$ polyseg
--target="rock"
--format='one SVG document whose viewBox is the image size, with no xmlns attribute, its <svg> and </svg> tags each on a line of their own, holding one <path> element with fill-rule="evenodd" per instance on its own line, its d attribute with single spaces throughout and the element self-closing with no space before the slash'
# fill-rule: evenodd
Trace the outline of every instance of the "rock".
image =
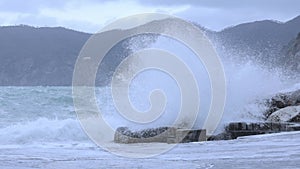
<svg viewBox="0 0 300 169">
<path fill-rule="evenodd" d="M 268 117 L 267 121 L 272 122 L 300 122 L 300 106 L 290 106 L 279 110 L 273 113 Z"/>
<path fill-rule="evenodd" d="M 300 123 L 300 114 L 296 115 L 298 116 L 293 117 L 290 121 L 291 122 L 295 122 Z"/>
<path fill-rule="evenodd" d="M 297 91 L 282 93 L 278 94 L 271 98 L 266 100 L 265 104 L 266 104 L 268 108 L 264 113 L 264 115 L 266 119 L 275 112 L 283 108 L 291 106 L 299 106 L 300 104 L 300 90 L 295 90 Z"/>
<path fill-rule="evenodd" d="M 292 94 L 288 96 L 288 103 L 292 105 L 300 105 L 300 90 L 296 90 L 298 91 L 292 92 Z"/>
</svg>

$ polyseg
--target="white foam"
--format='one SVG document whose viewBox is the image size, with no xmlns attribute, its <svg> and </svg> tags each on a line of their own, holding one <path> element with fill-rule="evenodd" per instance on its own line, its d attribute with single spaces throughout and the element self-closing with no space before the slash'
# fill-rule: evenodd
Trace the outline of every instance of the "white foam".
<svg viewBox="0 0 300 169">
<path fill-rule="evenodd" d="M 63 143 L 88 141 L 87 137 L 82 130 L 79 123 L 76 119 L 52 120 L 44 118 L 39 119 L 34 121 L 30 121 L 12 125 L 0 129 L 0 138 L 1 136 L 0 144 L 23 144 L 44 143 Z"/>
</svg>

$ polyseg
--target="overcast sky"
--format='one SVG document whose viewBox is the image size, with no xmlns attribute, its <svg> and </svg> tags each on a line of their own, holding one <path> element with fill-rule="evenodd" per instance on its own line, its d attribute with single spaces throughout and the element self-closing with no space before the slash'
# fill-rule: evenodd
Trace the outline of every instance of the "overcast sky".
<svg viewBox="0 0 300 169">
<path fill-rule="evenodd" d="M 16 25 L 23 24 L 35 26 L 61 26 L 81 31 L 93 33 L 97 31 L 106 24 L 118 18 L 135 14 L 147 12 L 155 12 L 171 14 L 192 21 L 196 22 L 207 28 L 214 30 L 220 30 L 226 27 L 252 21 L 268 19 L 276 20 L 284 22 L 300 15 L 300 0 L 0 0 L 0 25 Z"/>
</svg>

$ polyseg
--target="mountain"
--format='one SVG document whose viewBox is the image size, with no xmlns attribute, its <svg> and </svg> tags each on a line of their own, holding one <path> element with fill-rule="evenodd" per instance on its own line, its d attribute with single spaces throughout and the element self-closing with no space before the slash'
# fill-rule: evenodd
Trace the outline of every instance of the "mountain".
<svg viewBox="0 0 300 169">
<path fill-rule="evenodd" d="M 282 58 L 281 63 L 285 63 L 282 66 L 287 69 L 292 71 L 296 73 L 299 73 L 300 71 L 300 33 L 299 31 L 297 38 L 293 39 L 289 44 L 289 45 L 284 48 L 283 51 L 284 54 Z"/>
<path fill-rule="evenodd" d="M 52 28 L 45 27 L 43 28 L 37 28 L 23 25 L 19 26 L 0 27 L 0 86 L 70 86 L 72 83 L 73 70 L 78 56 L 81 49 L 88 39 L 90 38 L 91 34 L 76 31 L 60 27 Z M 98 71 L 104 71 L 105 73 L 101 76 L 97 77 L 96 82 L 99 85 L 104 85 L 108 83 L 108 79 L 112 74 L 113 70 L 122 60 L 123 56 L 129 53 L 129 50 L 122 44 L 126 43 L 122 41 L 116 45 L 108 52 L 107 57 L 104 58 L 103 63 Z"/>
<path fill-rule="evenodd" d="M 249 59 L 265 64 L 273 64 L 278 63 L 278 60 L 283 56 L 281 52 L 282 48 L 295 38 L 300 31 L 300 16 L 299 16 L 289 21 L 284 23 L 276 21 L 269 20 L 259 21 L 248 23 L 238 25 L 233 27 L 227 28 L 219 32 L 216 32 L 210 36 L 216 44 L 217 47 L 220 53 L 230 58 L 239 59 L 249 60 Z"/>
<path fill-rule="evenodd" d="M 73 68 L 77 57 L 80 50 L 86 41 L 91 35 L 86 33 L 83 33 L 59 27 L 55 28 L 36 28 L 28 26 L 9 26 L 9 27 L 0 27 L 0 61 L 1 59 L 0 68 L 0 85 L 28 86 L 29 85 L 69 85 L 71 84 Z"/>
<path fill-rule="evenodd" d="M 0 27 L 0 86 L 68 86 L 72 84 L 72 77 L 75 63 L 81 49 L 91 34 L 76 31 L 60 27 L 48 28 L 49 27 L 39 28 L 21 25 L 23 26 L 12 26 Z M 274 65 L 274 64 L 283 65 L 282 63 L 290 64 L 292 58 L 299 58 L 297 54 L 294 56 L 292 51 L 288 53 L 286 48 L 290 41 L 295 38 L 300 31 L 300 15 L 290 21 L 283 23 L 268 20 L 242 24 L 233 27 L 227 28 L 219 32 L 215 32 L 206 30 L 208 36 L 216 46 L 217 50 L 221 56 L 234 59 L 247 60 L 251 59 L 256 62 Z M 101 66 L 101 76 L 97 76 L 96 85 L 105 85 L 109 82 L 114 70 L 122 60 L 132 52 L 128 47 L 128 40 L 124 40 L 109 51 Z M 144 46 L 148 43 L 154 42 L 152 37 L 145 42 L 140 46 Z"/>
</svg>

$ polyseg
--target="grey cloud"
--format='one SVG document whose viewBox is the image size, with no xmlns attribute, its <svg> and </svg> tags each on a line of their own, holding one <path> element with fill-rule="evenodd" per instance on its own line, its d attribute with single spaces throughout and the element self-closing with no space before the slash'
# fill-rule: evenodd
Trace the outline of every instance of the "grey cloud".
<svg viewBox="0 0 300 169">
<path fill-rule="evenodd" d="M 59 0 L 1 0 L 0 3 L 0 10 L 3 12 L 9 12 L 28 13 L 36 13 L 39 9 L 43 7 L 56 8 L 60 8 L 64 6 L 67 1 Z"/>
<path fill-rule="evenodd" d="M 194 21 L 209 29 L 214 30 L 220 30 L 225 28 L 231 26 L 237 25 L 243 23 L 266 19 L 279 21 L 284 22 L 294 18 L 300 14 L 300 12 L 295 11 L 291 10 L 284 11 L 284 10 L 277 10 L 272 11 L 264 10 L 254 10 L 250 8 L 243 8 L 245 9 L 240 8 L 228 10 L 229 9 L 218 9 L 212 12 L 207 12 L 200 7 L 195 6 L 190 8 L 189 10 L 178 13 L 176 15 L 183 18 Z"/>
<path fill-rule="evenodd" d="M 176 14 L 178 16 L 191 20 L 195 21 L 208 28 L 215 30 L 219 30 L 225 28 L 225 27 L 247 22 L 258 20 L 270 19 L 274 20 L 285 21 L 297 16 L 300 15 L 300 0 L 188 0 L 155 0 L 149 1 L 137 0 L 142 4 L 150 6 L 174 6 L 189 5 L 190 7 L 189 9 Z"/>
<path fill-rule="evenodd" d="M 104 2 L 113 2 L 126 4 L 129 1 L 134 1 L 139 3 L 140 5 L 154 8 L 161 7 L 176 7 L 185 5 L 189 5 L 191 7 L 174 15 L 198 22 L 198 23 L 211 29 L 218 30 L 224 28 L 224 27 L 246 22 L 257 20 L 270 19 L 285 21 L 294 17 L 300 14 L 300 0 L 151 0 L 147 1 L 143 0 L 87 0 L 0 0 L 0 12 L 5 12 L 29 14 L 27 17 L 22 17 L 17 20 L 15 24 L 19 23 L 37 25 L 59 25 L 72 27 L 78 30 L 78 25 L 82 25 L 76 21 L 66 21 L 60 22 L 55 18 L 50 18 L 45 16 L 41 16 L 39 12 L 46 8 L 51 8 L 60 10 L 64 10 L 69 3 L 76 2 L 82 2 L 83 4 L 100 4 Z M 92 26 L 82 26 L 81 29 L 90 31 Z M 130 5 L 127 9 L 130 10 Z M 66 23 L 68 22 L 74 22 L 72 23 Z M 94 24 L 93 27 L 97 27 Z"/>
<path fill-rule="evenodd" d="M 117 0 L 83 0 L 85 1 L 79 0 L 0 0 L 0 11 L 3 12 L 7 12 L 30 13 L 36 13 L 40 10 L 44 8 L 62 9 L 69 3 L 75 2 L 96 3 L 101 3 L 111 1 L 119 1 Z"/>
<path fill-rule="evenodd" d="M 227 9 L 233 9 L 250 8 L 254 9 L 281 10 L 289 9 L 290 10 L 295 10 L 300 11 L 300 1 L 298 0 L 246 0 L 194 0 L 188 0 L 190 1 L 184 0 L 156 0 L 146 1 L 140 0 L 138 1 L 142 4 L 151 5 L 157 6 L 155 5 L 164 5 L 168 6 L 173 5 L 185 5 L 198 6 L 210 8 Z"/>
</svg>

